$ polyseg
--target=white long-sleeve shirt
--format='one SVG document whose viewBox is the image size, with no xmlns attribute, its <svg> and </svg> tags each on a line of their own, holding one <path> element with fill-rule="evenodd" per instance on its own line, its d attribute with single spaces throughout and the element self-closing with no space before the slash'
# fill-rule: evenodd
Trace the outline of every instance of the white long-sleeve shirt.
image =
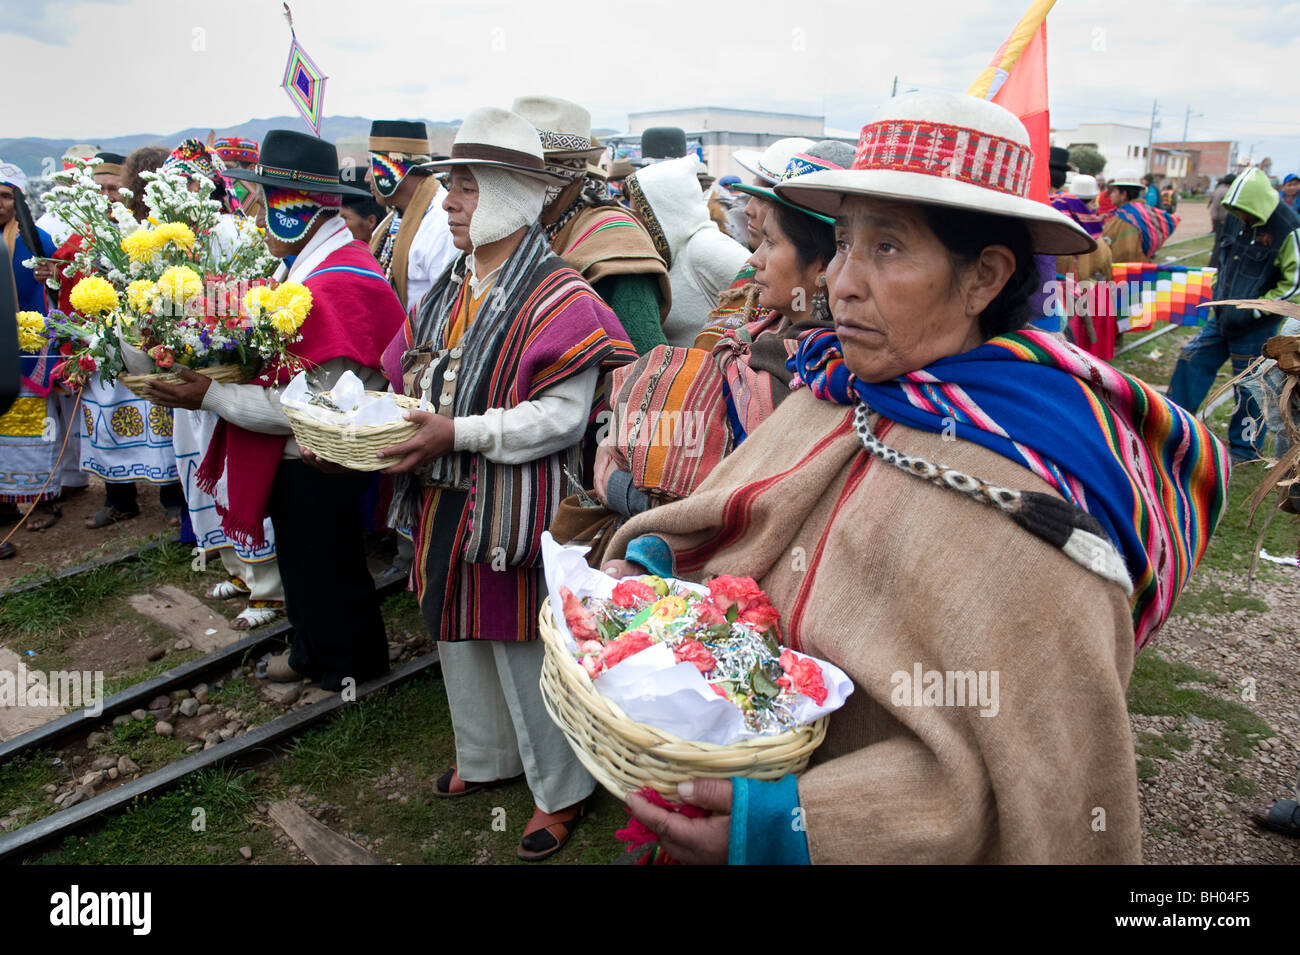
<svg viewBox="0 0 1300 955">
<path fill-rule="evenodd" d="M 448 222 L 448 215 L 442 204 L 447 192 L 440 187 L 429 205 L 409 248 L 407 270 L 406 288 L 408 308 L 415 308 L 431 288 L 434 282 L 459 252 L 454 245 Z"/>
</svg>

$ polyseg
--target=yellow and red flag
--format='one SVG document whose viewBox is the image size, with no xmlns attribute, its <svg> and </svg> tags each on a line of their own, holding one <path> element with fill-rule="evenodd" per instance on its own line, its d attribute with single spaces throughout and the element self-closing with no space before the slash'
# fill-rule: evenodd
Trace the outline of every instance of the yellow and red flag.
<svg viewBox="0 0 1300 955">
<path fill-rule="evenodd" d="M 1046 49 L 1046 17 L 1056 0 L 1036 0 L 998 50 L 992 61 L 967 91 L 971 95 L 997 103 L 1016 115 L 1026 127 L 1035 161 L 1031 176 L 1029 198 L 1047 203 L 1050 189 L 1048 165 L 1050 138 Z"/>
</svg>

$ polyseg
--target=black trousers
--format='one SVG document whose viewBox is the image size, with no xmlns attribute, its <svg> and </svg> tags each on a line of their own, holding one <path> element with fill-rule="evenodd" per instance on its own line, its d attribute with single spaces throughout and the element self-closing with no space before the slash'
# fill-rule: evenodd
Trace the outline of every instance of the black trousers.
<svg viewBox="0 0 1300 955">
<path fill-rule="evenodd" d="M 105 482 L 107 505 L 125 513 L 135 513 L 139 512 L 137 485 L 133 482 Z M 184 494 L 179 482 L 171 482 L 159 485 L 159 498 L 163 508 L 185 508 Z"/>
<path fill-rule="evenodd" d="M 284 588 L 286 613 L 295 630 L 288 664 L 296 671 L 317 680 L 324 689 L 339 690 L 348 677 L 358 685 L 389 671 L 387 639 L 379 602 L 365 556 L 359 504 L 370 483 L 369 474 L 326 474 L 297 460 L 285 459 L 279 463 L 268 508 L 275 532 L 278 563 Z"/>
</svg>

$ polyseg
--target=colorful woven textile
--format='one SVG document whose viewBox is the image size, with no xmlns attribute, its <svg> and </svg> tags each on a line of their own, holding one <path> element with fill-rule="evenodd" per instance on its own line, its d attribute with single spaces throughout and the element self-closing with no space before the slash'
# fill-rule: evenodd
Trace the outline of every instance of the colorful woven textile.
<svg viewBox="0 0 1300 955">
<path fill-rule="evenodd" d="M 610 384 L 612 413 L 610 437 L 618 467 L 631 473 L 633 485 L 660 501 L 687 497 L 732 449 L 730 429 L 725 426 L 727 412 L 724 400 L 724 374 L 707 350 L 658 345 L 636 362 L 613 371 Z"/>
<path fill-rule="evenodd" d="M 967 128 L 899 119 L 876 122 L 864 126 L 852 166 L 854 170 L 894 170 L 952 179 L 1015 196 L 1026 195 L 1033 160 L 1030 148 L 1018 142 Z"/>
<path fill-rule="evenodd" d="M 1063 191 L 1054 193 L 1049 198 L 1050 204 L 1059 211 L 1071 217 L 1083 227 L 1095 239 L 1101 236 L 1103 229 L 1103 216 L 1099 213 L 1092 210 L 1085 201 L 1072 194 Z"/>
<path fill-rule="evenodd" d="M 835 333 L 818 332 L 804 341 L 790 366 L 819 398 L 842 404 L 864 403 L 887 418 L 920 430 L 943 433 L 980 444 L 1031 470 L 1068 501 L 1094 516 L 1124 556 L 1134 589 L 1131 601 L 1136 649 L 1140 649 L 1164 621 L 1199 560 L 1224 509 L 1229 465 L 1225 447 L 1191 415 L 1141 382 L 1042 332 L 1027 330 L 996 337 L 983 345 L 888 382 L 873 384 L 857 380 L 845 365 Z"/>
<path fill-rule="evenodd" d="M 1213 300 L 1213 290 L 1217 270 L 1213 268 L 1192 268 L 1142 263 L 1116 263 L 1112 265 L 1114 288 L 1117 293 L 1121 331 L 1146 329 L 1158 320 L 1180 325 L 1201 325 L 1209 318 L 1209 311 L 1203 304 Z"/>
<path fill-rule="evenodd" d="M 1179 219 L 1176 215 L 1163 210 L 1157 209 L 1138 201 L 1132 201 L 1115 210 L 1117 215 L 1138 230 L 1144 255 L 1151 257 L 1162 246 L 1177 226 Z"/>
<path fill-rule="evenodd" d="M 256 165 L 259 157 L 260 145 L 257 140 L 235 136 L 217 139 L 213 144 L 212 151 L 228 164 L 235 163 L 242 163 L 250 165 Z"/>
</svg>

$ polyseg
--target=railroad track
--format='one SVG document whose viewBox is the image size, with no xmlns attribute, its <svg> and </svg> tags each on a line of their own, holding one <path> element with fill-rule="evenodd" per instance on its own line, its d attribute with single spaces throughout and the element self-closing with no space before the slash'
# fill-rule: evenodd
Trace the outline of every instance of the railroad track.
<svg viewBox="0 0 1300 955">
<path fill-rule="evenodd" d="M 210 766 L 243 758 L 256 750 L 296 736 L 351 702 L 335 694 L 243 731 L 225 741 L 196 752 L 0 836 L 0 861 L 20 859 L 42 844 L 72 832 L 100 816 L 122 808 L 137 798 L 160 792 L 189 775 Z M 193 686 L 209 675 L 225 674 L 273 646 L 290 641 L 293 627 L 285 620 L 233 643 L 187 662 L 108 697 L 94 713 L 84 708 L 0 743 L 0 765 L 25 754 L 68 746 L 74 739 L 126 712 L 146 707 L 157 696 Z M 439 665 L 436 649 L 401 664 L 382 677 L 356 687 L 356 701 L 402 683 Z M 399 590 L 406 575 L 389 571 L 376 578 L 376 589 L 383 595 Z M 109 560 L 82 567 L 80 573 L 114 561 Z M 133 559 L 129 552 L 116 559 Z"/>
</svg>

